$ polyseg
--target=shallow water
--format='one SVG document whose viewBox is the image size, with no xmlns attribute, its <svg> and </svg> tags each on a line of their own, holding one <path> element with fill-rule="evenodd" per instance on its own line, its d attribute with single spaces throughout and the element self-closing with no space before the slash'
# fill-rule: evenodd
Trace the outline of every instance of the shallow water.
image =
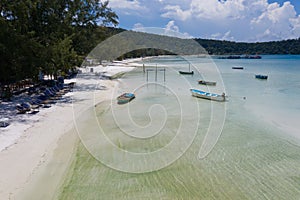
<svg viewBox="0 0 300 200">
<path fill-rule="evenodd" d="M 155 69 L 157 63 L 159 69 L 167 68 L 165 80 L 162 71 L 158 71 L 157 77 L 155 82 L 155 71 L 148 71 L 148 83 L 146 73 L 140 68 L 126 75 L 120 82 L 120 87 L 115 90 L 114 97 L 124 92 L 135 92 L 137 98 L 125 105 L 116 105 L 115 98 L 110 102 L 103 102 L 82 115 L 82 120 L 77 128 L 81 134 L 82 143 L 78 146 L 75 159 L 61 194 L 60 199 L 218 199 L 300 199 L 300 151 L 299 140 L 291 136 L 297 136 L 298 124 L 293 122 L 293 118 L 299 119 L 299 104 L 296 100 L 299 96 L 300 68 L 297 63 L 300 57 L 266 56 L 261 60 L 213 60 L 195 57 L 189 57 L 187 61 L 180 58 L 168 57 L 155 59 L 145 62 L 147 69 Z M 193 97 L 188 90 L 193 87 L 218 93 L 225 91 L 228 96 L 228 101 L 224 103 L 207 101 Z M 217 87 L 209 87 L 197 85 L 197 81 L 201 76 L 217 80 Z M 188 62 L 192 64 L 192 69 L 196 72 L 194 76 L 182 76 L 177 73 L 179 69 L 188 69 Z M 267 82 L 254 79 L 255 73 L 265 73 L 269 75 Z M 231 70 L 234 65 L 246 67 L 241 71 Z M 199 159 L 201 149 L 210 154 Z M 217 66 L 220 72 L 211 70 L 211 66 Z M 283 122 L 279 119 L 288 119 Z"/>
</svg>

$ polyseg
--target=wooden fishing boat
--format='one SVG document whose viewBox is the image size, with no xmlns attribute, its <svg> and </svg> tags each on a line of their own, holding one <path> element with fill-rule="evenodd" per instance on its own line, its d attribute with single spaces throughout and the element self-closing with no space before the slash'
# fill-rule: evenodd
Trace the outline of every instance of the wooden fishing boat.
<svg viewBox="0 0 300 200">
<path fill-rule="evenodd" d="M 264 80 L 268 79 L 268 77 L 269 76 L 265 75 L 257 74 L 259 75 L 255 75 L 255 78 L 259 79 L 263 79 Z"/>
<path fill-rule="evenodd" d="M 200 90 L 194 89 L 190 89 L 190 90 L 192 94 L 192 96 L 209 100 L 224 102 L 226 99 L 225 93 L 222 94 L 222 95 L 206 92 Z"/>
<path fill-rule="evenodd" d="M 193 75 L 194 73 L 194 71 L 191 71 L 190 68 L 190 63 L 189 66 L 189 71 L 179 71 L 180 74 L 185 75 Z"/>
<path fill-rule="evenodd" d="M 118 104 L 124 104 L 129 102 L 136 97 L 135 96 L 133 93 L 125 93 L 117 97 Z"/>
<path fill-rule="evenodd" d="M 216 86 L 216 82 L 209 81 L 199 80 L 198 83 L 204 85 L 212 86 Z"/>
<path fill-rule="evenodd" d="M 243 70 L 245 68 L 241 66 L 235 66 L 231 68 L 234 69 Z"/>
<path fill-rule="evenodd" d="M 180 74 L 185 75 L 193 75 L 194 73 L 194 71 L 179 71 Z"/>
</svg>

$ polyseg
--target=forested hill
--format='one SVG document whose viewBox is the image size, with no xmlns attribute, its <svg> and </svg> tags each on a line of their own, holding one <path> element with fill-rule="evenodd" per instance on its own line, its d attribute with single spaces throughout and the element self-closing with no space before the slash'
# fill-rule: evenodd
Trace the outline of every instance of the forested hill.
<svg viewBox="0 0 300 200">
<path fill-rule="evenodd" d="M 251 43 L 239 42 L 223 41 L 215 40 L 201 39 L 197 38 L 199 39 L 195 39 L 202 47 L 206 49 L 209 54 L 220 55 L 236 55 L 247 54 L 251 55 L 258 54 L 300 54 L 300 38 L 296 39 L 287 40 L 281 41 L 263 42 Z"/>
</svg>

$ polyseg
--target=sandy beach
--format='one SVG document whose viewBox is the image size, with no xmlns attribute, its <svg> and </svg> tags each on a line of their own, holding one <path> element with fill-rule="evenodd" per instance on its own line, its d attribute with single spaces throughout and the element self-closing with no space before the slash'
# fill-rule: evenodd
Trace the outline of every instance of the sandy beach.
<svg viewBox="0 0 300 200">
<path fill-rule="evenodd" d="M 55 199 L 58 194 L 59 187 L 71 162 L 75 145 L 79 141 L 74 123 L 73 102 L 60 102 L 48 109 L 41 109 L 39 113 L 30 117 L 26 116 L 17 116 L 18 120 L 13 122 L 7 128 L 1 129 L 1 133 L 2 137 L 9 136 L 13 136 L 10 141 L 2 142 L 2 148 L 0 154 L 0 169 L 1 173 L 0 180 L 0 199 Z M 112 90 L 118 84 L 118 80 L 103 80 L 99 78 L 99 73 L 105 73 L 111 76 L 118 73 L 132 70 L 134 63 L 128 64 L 136 60 L 132 60 L 121 63 L 116 63 L 106 67 L 101 66 L 82 68 L 81 72 L 85 75 L 70 81 L 76 81 L 76 87 L 93 84 L 97 83 L 100 88 L 99 90 L 75 90 L 65 95 L 72 97 L 76 92 L 76 98 L 71 101 L 80 101 L 79 107 L 77 106 L 76 111 L 83 112 L 92 106 L 88 100 L 86 101 L 85 97 L 92 94 L 96 99 L 94 105 L 111 97 Z M 22 121 L 22 117 L 27 119 Z"/>
</svg>

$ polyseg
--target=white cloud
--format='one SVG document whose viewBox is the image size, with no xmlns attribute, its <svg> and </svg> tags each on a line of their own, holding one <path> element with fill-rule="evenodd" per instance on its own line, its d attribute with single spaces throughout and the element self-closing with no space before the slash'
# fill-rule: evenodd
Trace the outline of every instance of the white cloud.
<svg viewBox="0 0 300 200">
<path fill-rule="evenodd" d="M 231 31 L 230 30 L 228 31 L 223 34 L 219 33 L 215 33 L 210 36 L 211 39 L 225 40 L 228 41 L 233 41 L 236 39 L 231 35 Z"/>
<path fill-rule="evenodd" d="M 212 30 L 204 30 L 204 27 L 198 30 L 203 32 L 206 31 L 206 35 L 210 35 L 219 39 L 234 39 L 246 41 L 276 40 L 300 37 L 300 16 L 298 16 L 293 5 L 288 1 L 281 5 L 277 3 L 270 3 L 266 0 L 190 0 L 189 5 L 184 7 L 181 5 L 172 3 L 168 0 L 164 0 L 164 13 L 161 14 L 162 17 L 181 21 L 182 23 L 189 24 L 185 28 L 193 28 L 192 26 L 204 24 Z M 217 32 L 219 34 L 213 34 Z"/>
<path fill-rule="evenodd" d="M 179 19 L 184 21 L 191 17 L 191 12 L 189 10 L 183 11 L 179 5 L 172 6 L 170 5 L 166 5 L 164 9 L 168 11 L 164 13 L 160 16 L 167 18 L 172 18 Z"/>
<path fill-rule="evenodd" d="M 166 25 L 165 28 L 149 27 L 145 27 L 143 24 L 139 23 L 134 24 L 133 29 L 134 31 L 151 33 L 155 34 L 171 36 L 181 38 L 193 38 L 189 34 L 185 32 L 186 33 L 181 33 L 179 27 L 176 25 L 174 20 L 170 20 Z"/>
<path fill-rule="evenodd" d="M 181 38 L 190 38 L 193 37 L 188 34 L 189 33 L 184 32 L 186 33 L 181 33 L 178 26 L 174 24 L 176 23 L 174 22 L 176 21 L 173 20 L 169 21 L 165 27 L 165 31 L 164 34 L 166 35 L 173 36 Z"/>
<path fill-rule="evenodd" d="M 251 24 L 252 28 L 255 32 L 260 33 L 259 37 L 265 38 L 284 39 L 288 39 L 292 38 L 299 37 L 300 17 L 297 15 L 293 5 L 292 6 L 290 2 L 286 2 L 281 6 L 277 3 L 269 4 L 265 12 L 261 13 L 261 15 L 251 20 Z"/>
<path fill-rule="evenodd" d="M 141 3 L 137 0 L 110 0 L 109 2 L 109 6 L 114 9 L 121 9 L 138 10 L 145 9 L 145 7 L 141 6 Z"/>
<path fill-rule="evenodd" d="M 137 24 L 134 24 L 133 29 L 139 29 L 144 28 L 143 24 L 139 23 L 135 23 Z"/>
<path fill-rule="evenodd" d="M 166 31 L 172 31 L 179 32 L 179 27 L 175 25 L 175 21 L 172 20 L 171 22 L 170 20 L 166 26 Z"/>
</svg>

